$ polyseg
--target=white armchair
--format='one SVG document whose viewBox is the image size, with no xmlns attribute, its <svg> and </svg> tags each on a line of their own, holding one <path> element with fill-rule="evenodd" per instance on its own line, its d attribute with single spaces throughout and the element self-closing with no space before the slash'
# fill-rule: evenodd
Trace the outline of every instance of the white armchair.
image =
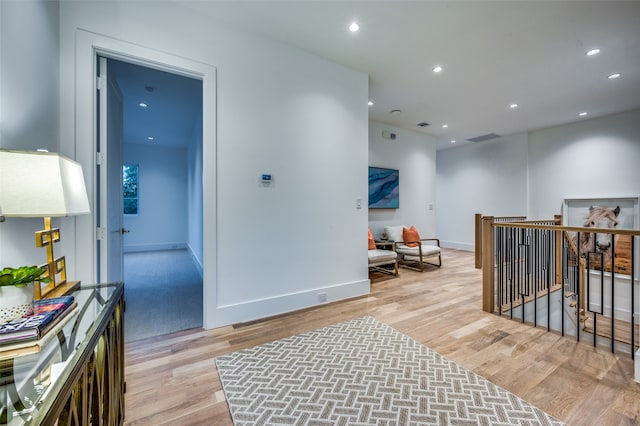
<svg viewBox="0 0 640 426">
<path fill-rule="evenodd" d="M 397 253 L 393 249 L 395 244 L 391 242 L 376 242 L 370 229 L 368 231 L 368 257 L 369 271 L 376 271 L 388 274 L 398 275 Z M 388 266 L 393 264 L 393 270 L 386 268 L 381 267 L 383 266 Z"/>
<path fill-rule="evenodd" d="M 397 254 L 393 249 L 393 243 L 382 243 L 376 242 L 376 248 L 368 250 L 369 271 L 373 270 L 396 276 L 398 275 L 398 269 Z M 381 267 L 388 265 L 393 265 L 393 270 Z M 385 247 L 391 248 L 389 250 Z"/>
<path fill-rule="evenodd" d="M 435 238 L 422 239 L 413 227 L 410 229 L 403 226 L 388 226 L 384 228 L 384 234 L 389 242 L 393 242 L 395 246 L 395 250 L 398 255 L 398 263 L 402 266 L 422 272 L 426 263 L 438 267 L 442 266 L 441 249 L 439 239 Z M 405 239 L 404 235 L 413 235 L 413 237 Z"/>
</svg>

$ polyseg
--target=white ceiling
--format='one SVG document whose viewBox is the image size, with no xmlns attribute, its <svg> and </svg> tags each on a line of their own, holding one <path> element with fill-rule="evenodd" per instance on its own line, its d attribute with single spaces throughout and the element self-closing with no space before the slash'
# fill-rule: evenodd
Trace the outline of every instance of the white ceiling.
<svg viewBox="0 0 640 426">
<path fill-rule="evenodd" d="M 125 144 L 137 144 L 185 147 L 193 140 L 194 128 L 198 122 L 198 115 L 202 115 L 202 81 L 174 74 L 132 64 L 109 58 L 108 72 L 112 74 L 119 86 L 123 100 L 123 139 Z M 141 107 L 139 103 L 145 103 L 148 107 Z M 201 126 L 196 130 L 201 132 Z"/>
<path fill-rule="evenodd" d="M 210 17 L 214 21 L 273 38 L 366 73 L 370 76 L 370 119 L 437 137 L 439 150 L 465 144 L 467 139 L 490 133 L 509 135 L 615 113 L 640 107 L 640 1 L 592 1 L 576 0 L 558 1 L 309 1 L 205 1 L 175 0 L 180 4 Z M 353 19 L 361 25 L 360 31 L 352 34 L 347 28 Z M 588 58 L 584 52 L 595 47 L 601 48 L 601 54 Z M 435 65 L 443 65 L 444 71 L 438 75 L 431 72 Z M 623 75 L 614 81 L 606 78 L 617 71 Z M 416 127 L 422 121 L 431 123 L 427 128 Z M 390 115 L 392 109 L 401 109 L 401 115 Z M 513 102 L 520 105 L 515 111 L 508 107 Z M 589 112 L 585 118 L 577 116 L 582 110 Z"/>
</svg>

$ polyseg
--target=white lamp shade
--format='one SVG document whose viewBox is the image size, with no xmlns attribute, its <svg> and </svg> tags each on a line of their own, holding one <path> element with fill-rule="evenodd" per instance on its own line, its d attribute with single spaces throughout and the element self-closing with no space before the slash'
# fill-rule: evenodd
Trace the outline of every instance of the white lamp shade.
<svg viewBox="0 0 640 426">
<path fill-rule="evenodd" d="M 80 164 L 56 153 L 4 150 L 0 150 L 0 214 L 9 217 L 46 217 L 69 216 L 91 213 L 82 170 Z"/>
</svg>

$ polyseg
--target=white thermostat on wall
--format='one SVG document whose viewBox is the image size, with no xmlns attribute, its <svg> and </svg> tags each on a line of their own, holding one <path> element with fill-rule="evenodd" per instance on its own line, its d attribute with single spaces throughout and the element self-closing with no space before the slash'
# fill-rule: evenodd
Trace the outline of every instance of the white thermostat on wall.
<svg viewBox="0 0 640 426">
<path fill-rule="evenodd" d="M 272 175 L 270 174 L 262 174 L 261 177 L 261 181 L 264 183 L 271 183 L 272 181 Z"/>
</svg>

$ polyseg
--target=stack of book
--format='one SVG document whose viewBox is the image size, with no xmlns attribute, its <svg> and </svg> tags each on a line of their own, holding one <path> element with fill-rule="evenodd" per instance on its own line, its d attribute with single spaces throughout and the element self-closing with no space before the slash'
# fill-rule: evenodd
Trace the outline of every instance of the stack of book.
<svg viewBox="0 0 640 426">
<path fill-rule="evenodd" d="M 36 300 L 32 302 L 32 311 L 23 317 L 0 325 L 0 358 L 22 354 L 38 352 L 43 344 L 52 337 L 73 317 L 77 304 L 73 296 L 65 296 L 61 297 Z"/>
</svg>

